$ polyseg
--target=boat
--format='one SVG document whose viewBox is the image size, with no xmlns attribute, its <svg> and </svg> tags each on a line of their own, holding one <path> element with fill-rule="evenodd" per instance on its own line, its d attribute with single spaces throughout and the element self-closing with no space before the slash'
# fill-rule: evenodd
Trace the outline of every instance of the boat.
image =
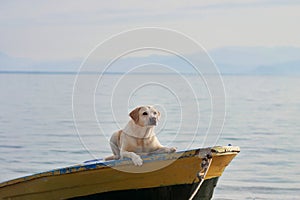
<svg viewBox="0 0 300 200">
<path fill-rule="evenodd" d="M 236 146 L 217 146 L 209 148 L 201 148 L 175 152 L 176 153 L 146 155 L 142 156 L 143 162 L 143 166 L 134 166 L 130 159 L 125 159 L 108 161 L 98 160 L 93 160 L 72 166 L 53 170 L 23 177 L 0 183 L 0 199 L 7 200 L 56 200 L 60 199 L 73 200 L 108 199 L 108 200 L 121 199 L 176 199 L 197 199 L 206 200 L 211 199 L 219 178 L 222 174 L 225 168 L 240 151 L 240 148 Z"/>
</svg>

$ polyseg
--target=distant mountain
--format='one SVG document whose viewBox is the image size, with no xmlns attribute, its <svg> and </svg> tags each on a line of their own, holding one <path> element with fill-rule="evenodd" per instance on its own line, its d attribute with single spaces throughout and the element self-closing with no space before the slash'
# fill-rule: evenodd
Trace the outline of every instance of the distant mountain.
<svg viewBox="0 0 300 200">
<path fill-rule="evenodd" d="M 70 72 L 76 71 L 79 67 L 82 61 L 82 59 L 65 60 L 53 61 L 36 61 L 26 58 L 13 57 L 1 52 L 0 53 L 0 71 L 51 71 L 72 71 Z"/>
<path fill-rule="evenodd" d="M 71 60 L 66 60 L 50 61 L 36 62 L 32 65 L 31 70 L 38 71 L 45 71 L 68 72 L 77 72 L 77 71 L 79 68 L 83 59 L 73 59 Z"/>
<path fill-rule="evenodd" d="M 25 58 L 13 57 L 6 54 L 2 52 L 0 52 L 0 69 L 14 69 L 27 67 L 31 66 L 34 62 L 32 60 Z"/>
<path fill-rule="evenodd" d="M 209 52 L 212 58 L 215 62 L 223 74 L 277 74 L 300 73 L 300 48 L 292 47 L 228 47 L 217 49 Z"/>
<path fill-rule="evenodd" d="M 253 74 L 257 75 L 272 74 L 280 75 L 295 74 L 300 74 L 300 48 L 292 47 L 222 47 L 224 48 L 215 49 L 208 52 L 211 57 L 216 64 L 222 74 Z M 38 71 L 77 72 L 83 60 L 81 58 L 66 60 L 57 60 L 40 62 L 25 58 L 15 58 L 0 52 L 0 71 Z M 125 72 L 134 67 L 150 63 L 158 63 L 166 66 L 170 66 L 171 68 L 180 72 L 187 72 L 187 63 L 179 57 L 174 55 L 157 55 L 153 54 L 145 57 L 128 57 L 119 60 L 113 63 L 113 67 L 108 68 L 108 72 Z M 91 71 L 98 71 L 100 66 L 104 67 L 105 63 L 97 61 L 94 67 Z M 196 53 L 194 56 L 199 56 Z"/>
<path fill-rule="evenodd" d="M 293 61 L 281 63 L 271 65 L 267 66 L 262 66 L 258 67 L 250 72 L 251 74 L 264 75 L 300 75 L 300 60 L 296 61 Z"/>
</svg>

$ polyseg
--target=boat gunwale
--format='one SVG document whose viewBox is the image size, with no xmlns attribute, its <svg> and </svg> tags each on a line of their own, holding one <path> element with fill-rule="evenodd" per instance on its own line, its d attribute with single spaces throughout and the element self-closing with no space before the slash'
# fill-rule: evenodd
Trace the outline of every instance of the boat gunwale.
<svg viewBox="0 0 300 200">
<path fill-rule="evenodd" d="M 36 179 L 47 177 L 64 175 L 73 173 L 77 173 L 92 170 L 96 170 L 115 167 L 119 166 L 132 165 L 131 159 L 125 158 L 121 160 L 117 160 L 105 161 L 100 159 L 98 160 L 85 161 L 84 163 L 62 168 L 59 168 L 22 177 L 10 180 L 0 183 L 0 189 L 8 186 L 25 182 L 30 181 Z M 147 163 L 159 161 L 175 160 L 190 157 L 197 156 L 203 159 L 207 154 L 211 153 L 213 157 L 218 156 L 229 154 L 237 154 L 240 152 L 239 147 L 234 147 L 226 150 L 226 146 L 217 146 L 218 150 L 216 147 L 208 148 L 201 148 L 186 150 L 179 151 L 172 153 L 155 154 L 149 155 L 145 155 L 141 156 L 143 159 L 144 163 Z"/>
</svg>

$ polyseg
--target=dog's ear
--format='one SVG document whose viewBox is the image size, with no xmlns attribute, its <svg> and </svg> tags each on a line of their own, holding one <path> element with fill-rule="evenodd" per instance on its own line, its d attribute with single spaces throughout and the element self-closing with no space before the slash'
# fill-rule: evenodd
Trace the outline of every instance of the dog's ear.
<svg viewBox="0 0 300 200">
<path fill-rule="evenodd" d="M 160 120 L 161 116 L 161 114 L 158 110 L 157 112 L 157 119 Z"/>
<path fill-rule="evenodd" d="M 142 107 L 137 107 L 139 108 L 136 108 L 132 111 L 130 112 L 129 116 L 133 119 L 135 123 L 137 123 L 139 119 L 139 112 L 141 108 Z"/>
</svg>

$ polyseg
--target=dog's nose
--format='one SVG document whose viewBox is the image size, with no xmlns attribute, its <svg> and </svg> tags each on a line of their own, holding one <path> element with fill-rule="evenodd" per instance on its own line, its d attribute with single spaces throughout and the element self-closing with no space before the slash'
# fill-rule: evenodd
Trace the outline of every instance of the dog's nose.
<svg viewBox="0 0 300 200">
<path fill-rule="evenodd" d="M 157 118 L 155 117 L 150 117 L 149 121 L 150 119 L 150 124 L 154 124 L 154 126 L 157 122 Z"/>
</svg>

